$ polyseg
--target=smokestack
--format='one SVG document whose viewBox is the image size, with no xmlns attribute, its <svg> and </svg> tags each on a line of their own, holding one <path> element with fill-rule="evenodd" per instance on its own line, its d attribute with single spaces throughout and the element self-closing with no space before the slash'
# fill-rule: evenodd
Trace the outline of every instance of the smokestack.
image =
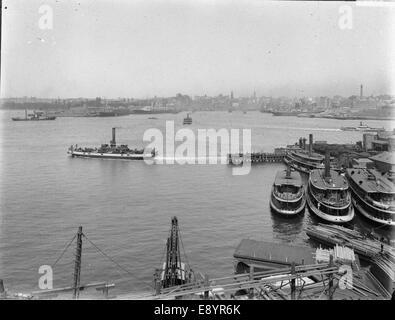
<svg viewBox="0 0 395 320">
<path fill-rule="evenodd" d="M 312 151 L 313 147 L 313 134 L 309 134 L 309 156 L 311 156 L 313 149 Z"/>
<path fill-rule="evenodd" d="M 291 169 L 289 165 L 287 165 L 286 172 L 286 176 L 288 179 L 291 175 Z"/>
<path fill-rule="evenodd" d="M 303 140 L 303 149 L 306 149 L 306 138 L 301 139 Z"/>
<path fill-rule="evenodd" d="M 326 151 L 325 158 L 325 172 L 324 174 L 325 178 L 329 178 L 331 177 L 330 170 L 330 155 L 329 151 Z"/>
<path fill-rule="evenodd" d="M 299 148 L 303 149 L 303 141 L 301 137 L 299 139 Z"/>
<path fill-rule="evenodd" d="M 112 128 L 112 139 L 110 143 L 111 147 L 115 147 L 116 145 L 116 134 L 115 132 L 116 128 L 114 128 L 116 127 Z"/>
<path fill-rule="evenodd" d="M 361 83 L 360 88 L 360 98 L 364 97 L 363 96 L 363 86 Z"/>
</svg>

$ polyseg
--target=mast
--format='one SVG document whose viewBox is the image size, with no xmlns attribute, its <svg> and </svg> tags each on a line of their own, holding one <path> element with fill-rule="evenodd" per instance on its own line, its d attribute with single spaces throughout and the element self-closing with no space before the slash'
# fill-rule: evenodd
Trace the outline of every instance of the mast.
<svg viewBox="0 0 395 320">
<path fill-rule="evenodd" d="M 81 265 L 82 245 L 82 226 L 79 226 L 77 236 L 76 256 L 74 270 L 74 290 L 73 297 L 74 299 L 78 299 L 79 293 L 80 281 Z"/>
</svg>

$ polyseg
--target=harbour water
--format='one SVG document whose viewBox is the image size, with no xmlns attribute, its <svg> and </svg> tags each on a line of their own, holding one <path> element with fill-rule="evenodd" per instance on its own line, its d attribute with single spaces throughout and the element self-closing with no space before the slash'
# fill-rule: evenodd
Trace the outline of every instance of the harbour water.
<svg viewBox="0 0 395 320">
<path fill-rule="evenodd" d="M 181 128 L 186 113 L 154 115 L 158 119 L 148 119 L 149 115 L 135 115 L 107 118 L 58 118 L 54 121 L 13 122 L 10 117 L 22 115 L 23 112 L 0 111 L 1 129 L 0 149 L 1 155 L 0 210 L 0 277 L 11 290 L 29 292 L 38 289 L 39 269 L 40 265 L 52 265 L 80 225 L 89 239 L 131 273 L 126 273 L 107 260 L 87 241 L 83 241 L 81 282 L 108 281 L 116 283 L 115 293 L 148 291 L 154 270 L 161 265 L 172 216 L 178 216 L 182 239 L 188 261 L 194 270 L 216 277 L 233 273 L 233 252 L 242 238 L 305 245 L 309 245 L 303 228 L 317 222 L 308 212 L 294 219 L 284 219 L 270 211 L 269 203 L 271 187 L 277 170 L 283 168 L 283 164 L 266 164 L 253 166 L 249 175 L 232 176 L 232 168 L 226 165 L 148 165 L 141 161 L 126 161 L 70 158 L 66 153 L 68 147 L 73 144 L 96 146 L 110 141 L 112 127 L 117 127 L 117 142 L 138 148 L 145 146 L 142 140 L 145 129 L 157 128 L 165 132 L 165 120 L 175 120 L 175 130 Z M 354 143 L 362 140 L 362 132 L 341 131 L 340 126 L 356 126 L 358 121 L 287 117 L 278 117 L 258 112 L 196 112 L 191 115 L 194 123 L 187 127 L 193 130 L 208 128 L 251 128 L 253 149 L 271 152 L 275 148 L 295 143 L 299 137 L 314 133 L 314 140 L 325 140 L 329 143 Z M 72 285 L 74 247 L 70 249 L 54 267 L 54 287 Z M 391 121 L 373 121 L 365 121 L 369 126 L 393 129 Z M 354 221 L 355 228 L 370 230 L 373 226 L 358 217 Z M 389 232 L 376 228 L 377 233 L 390 236 Z"/>
</svg>

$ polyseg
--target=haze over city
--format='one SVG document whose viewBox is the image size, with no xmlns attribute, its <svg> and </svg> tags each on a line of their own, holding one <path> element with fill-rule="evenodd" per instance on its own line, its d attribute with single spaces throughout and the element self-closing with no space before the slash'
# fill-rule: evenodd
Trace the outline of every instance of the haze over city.
<svg viewBox="0 0 395 320">
<path fill-rule="evenodd" d="M 358 94 L 359 86 L 363 82 L 366 95 L 394 94 L 395 65 L 392 60 L 395 55 L 395 46 L 390 34 L 395 30 L 394 8 L 359 7 L 354 4 L 338 2 L 325 3 L 321 2 L 305 3 L 296 2 L 226 1 L 118 1 L 116 6 L 110 1 L 13 1 L 3 1 L 1 97 L 33 96 L 45 98 L 94 97 L 135 97 L 172 96 L 180 92 L 189 96 L 227 94 L 233 89 L 235 96 L 249 96 L 255 90 L 257 95 L 274 96 L 325 96 Z M 45 3 L 53 9 L 53 29 L 41 30 L 38 24 L 41 14 L 39 9 Z M 352 7 L 352 29 L 339 28 L 339 9 L 343 4 Z"/>
</svg>

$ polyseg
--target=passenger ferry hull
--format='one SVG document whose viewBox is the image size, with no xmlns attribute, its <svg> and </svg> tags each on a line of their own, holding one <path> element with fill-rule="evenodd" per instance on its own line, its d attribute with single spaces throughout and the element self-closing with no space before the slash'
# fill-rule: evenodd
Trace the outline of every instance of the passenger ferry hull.
<svg viewBox="0 0 395 320">
<path fill-rule="evenodd" d="M 354 191 L 353 187 L 351 187 L 352 194 L 353 196 L 352 201 L 354 206 L 357 210 L 360 213 L 366 218 L 374 222 L 378 223 L 382 225 L 386 225 L 390 226 L 395 227 L 395 221 L 391 219 L 392 220 L 379 219 L 381 218 L 376 217 L 369 213 L 369 211 L 363 206 L 360 204 L 362 203 L 369 208 L 369 207 L 373 210 L 377 211 L 377 209 L 373 208 L 362 199 L 358 193 Z"/>
<path fill-rule="evenodd" d="M 331 215 L 323 212 L 316 207 L 313 202 L 311 198 L 312 196 L 310 193 L 309 187 L 308 186 L 308 190 L 306 198 L 307 198 L 307 204 L 311 212 L 312 212 L 317 216 L 322 219 L 328 222 L 340 224 L 345 223 L 347 223 L 354 219 L 355 212 L 354 214 L 354 209 L 351 203 L 350 204 L 347 215 L 339 216 Z"/>
<path fill-rule="evenodd" d="M 270 201 L 270 204 L 271 208 L 276 212 L 280 214 L 288 217 L 295 216 L 304 211 L 306 203 L 306 200 L 304 196 L 302 200 L 300 206 L 293 210 L 288 210 L 282 209 L 275 205 L 273 199 L 273 195 Z"/>
<path fill-rule="evenodd" d="M 150 153 L 146 154 L 114 154 L 106 153 L 100 154 L 102 153 L 88 152 L 72 151 L 68 151 L 68 152 L 71 156 L 72 157 L 93 158 L 108 159 L 129 160 L 141 160 L 153 158 L 155 157 Z"/>
</svg>

